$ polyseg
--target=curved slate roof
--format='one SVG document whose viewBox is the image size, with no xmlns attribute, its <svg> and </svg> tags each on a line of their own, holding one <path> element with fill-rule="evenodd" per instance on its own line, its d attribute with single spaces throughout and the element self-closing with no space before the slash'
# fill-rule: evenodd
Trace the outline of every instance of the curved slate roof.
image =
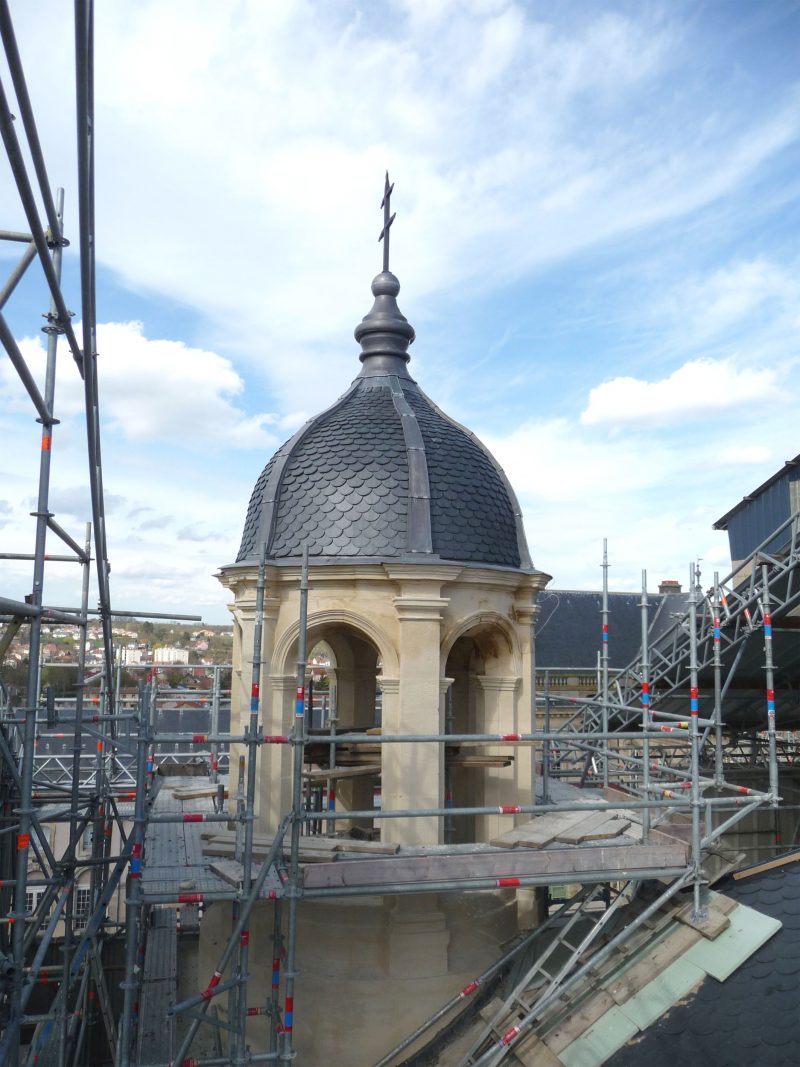
<svg viewBox="0 0 800 1067">
<path fill-rule="evenodd" d="M 606 1061 L 606 1067 L 672 1067 L 676 1064 L 724 1065 L 728 1067 L 793 1067 L 800 1062 L 800 1030 L 797 1024 L 800 1013 L 800 863 L 794 862 L 777 869 L 724 885 L 724 892 L 738 902 L 781 921 L 783 928 L 722 983 L 708 977 L 693 996 L 687 997 L 641 1035 L 637 1043 L 625 1046 Z"/>
<path fill-rule="evenodd" d="M 386 270 L 373 281 L 374 307 L 355 331 L 362 344 L 362 372 L 335 405 L 309 421 L 275 453 L 256 482 L 248 509 L 237 564 L 256 560 L 265 541 L 268 559 L 275 562 L 298 560 L 305 541 L 317 562 L 448 561 L 531 570 L 519 506 L 501 467 L 476 437 L 437 408 L 409 376 L 407 348 L 415 334 L 397 307 L 398 280 Z"/>
</svg>

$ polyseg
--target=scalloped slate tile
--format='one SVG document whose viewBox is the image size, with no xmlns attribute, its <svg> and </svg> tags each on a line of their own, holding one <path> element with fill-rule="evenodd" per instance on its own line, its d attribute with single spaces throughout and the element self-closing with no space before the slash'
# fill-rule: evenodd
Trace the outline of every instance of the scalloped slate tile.
<svg viewBox="0 0 800 1067">
<path fill-rule="evenodd" d="M 403 420 L 395 405 L 388 379 L 361 379 L 353 390 L 314 421 L 297 441 L 286 442 L 266 466 L 255 485 L 249 505 L 237 562 L 258 557 L 258 540 L 268 481 L 280 456 L 285 462 L 275 473 L 276 497 L 267 556 L 276 560 L 298 557 L 307 539 L 310 555 L 345 558 L 392 559 L 409 552 L 409 462 Z M 435 409 L 413 383 L 403 383 L 403 394 L 414 414 L 423 440 L 430 492 L 432 558 L 519 568 L 521 559 L 511 499 L 490 455 L 465 431 L 447 420 Z"/>
<path fill-rule="evenodd" d="M 606 1067 L 672 1067 L 676 1064 L 734 1067 L 796 1067 L 800 1062 L 800 933 L 793 923 L 800 897 L 800 862 L 737 882 L 731 880 L 719 887 L 726 895 L 783 923 L 783 927 L 723 982 L 707 977 L 695 996 L 673 1008 L 635 1042 L 619 1050 L 606 1061 Z"/>
</svg>

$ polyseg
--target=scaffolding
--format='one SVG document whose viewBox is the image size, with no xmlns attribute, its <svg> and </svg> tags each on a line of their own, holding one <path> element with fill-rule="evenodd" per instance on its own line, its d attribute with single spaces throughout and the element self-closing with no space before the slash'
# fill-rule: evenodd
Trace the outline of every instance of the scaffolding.
<svg viewBox="0 0 800 1067">
<path fill-rule="evenodd" d="M 0 0 L 0 30 L 25 146 L 23 151 L 4 85 L 0 85 L 0 130 L 27 223 L 27 232 L 0 231 L 0 238 L 26 247 L 0 294 L 0 338 L 41 422 L 41 449 L 33 552 L 2 556 L 32 563 L 32 592 L 24 601 L 0 597 L 0 662 L 16 635 L 27 634 L 29 679 L 23 700 L 0 685 L 0 1063 L 79 1067 L 110 1062 L 116 1067 L 233 1066 L 295 1059 L 295 994 L 303 988 L 297 969 L 297 922 L 304 900 L 577 885 L 580 891 L 505 949 L 498 959 L 378 1062 L 386 1067 L 445 1025 L 547 933 L 554 933 L 560 961 L 550 966 L 550 947 L 510 983 L 501 1006 L 460 1062 L 484 1067 L 506 1060 L 578 982 L 686 888 L 692 891 L 694 918 L 702 923 L 706 905 L 705 855 L 744 815 L 780 802 L 771 620 L 790 614 L 800 598 L 797 516 L 786 524 L 785 551 L 756 550 L 747 582 L 726 579 L 702 596 L 692 567 L 688 608 L 668 631 L 652 639 L 646 579 L 642 581 L 642 652 L 619 676 L 609 670 L 608 556 L 604 545 L 600 684 L 596 695 L 573 702 L 568 720 L 555 722 L 550 692 L 532 694 L 530 731 L 515 733 L 455 734 L 450 716 L 444 733 L 390 735 L 338 732 L 334 706 L 327 731 L 310 730 L 305 617 L 313 578 L 306 551 L 300 575 L 300 641 L 294 726 L 288 735 L 265 735 L 261 653 L 267 560 L 262 556 L 258 574 L 249 717 L 242 732 L 220 728 L 220 712 L 230 698 L 217 667 L 208 704 L 212 724 L 206 733 L 174 732 L 159 726 L 159 713 L 168 697 L 154 672 L 140 681 L 135 699 L 124 699 L 112 645 L 112 612 L 103 495 L 96 340 L 91 2 L 75 2 L 79 241 L 83 344 L 79 344 L 60 282 L 64 237 L 64 194 L 52 193 L 6 0 Z M 337 810 L 334 797 L 337 748 L 370 744 L 526 746 L 534 750 L 533 803 L 455 808 L 445 792 L 440 806 L 400 810 Z M 637 831 L 626 843 L 607 849 L 562 848 L 443 845 L 435 853 L 403 848 L 396 857 L 352 855 L 346 863 L 303 866 L 309 839 L 329 837 L 343 820 L 438 819 L 449 833 L 456 820 L 481 815 L 501 815 L 522 844 L 547 817 L 576 812 L 602 819 L 621 816 Z M 50 510 L 50 469 L 56 419 L 57 347 L 63 337 L 84 381 L 87 459 L 93 518 L 81 537 L 68 534 Z M 743 653 L 754 641 L 763 642 L 766 689 L 762 734 L 768 766 L 767 789 L 751 789 L 725 779 L 725 703 Z M 85 651 L 79 658 L 74 699 L 57 701 L 40 687 L 39 666 L 43 624 L 55 621 L 78 628 L 85 649 L 93 561 L 103 636 L 103 664 L 97 705 L 87 708 Z M 171 1002 L 166 992 L 174 966 L 180 911 L 213 904 L 231 907 L 230 933 L 206 982 L 190 997 Z M 46 378 L 40 389 L 1 312 L 21 279 L 36 262 L 49 288 Z M 273 744 L 292 751 L 292 803 L 257 859 L 255 816 L 259 754 Z M 233 861 L 227 879 L 210 871 L 191 838 L 194 886 L 186 890 L 186 873 L 158 863 L 158 849 L 172 831 L 233 825 Z M 271 901 L 273 954 L 270 995 L 262 1004 L 250 992 L 250 930 L 255 904 Z M 208 787 L 189 808 L 166 802 L 158 770 L 190 754 L 208 763 Z M 77 561 L 82 584 L 78 608 L 49 607 L 44 596 L 49 565 Z M 330 752 L 318 774 L 327 803 L 309 804 L 304 796 L 310 743 Z M 262 1049 L 250 1049 L 246 1020 L 266 1016 L 269 1036 Z M 662 889 L 620 925 L 620 914 L 654 878 Z M 73 744 L 68 755 L 37 752 L 37 741 L 61 733 Z M 689 827 L 684 839 L 655 845 L 653 835 L 677 822 Z M 213 1034 L 214 1055 L 194 1055 L 200 1030 Z M 54 852 L 48 827 L 67 825 L 66 845 Z M 32 998 L 44 979 L 53 995 L 35 1011 Z M 79 876 L 89 870 L 88 897 L 76 904 Z M 224 772 L 231 745 L 242 753 L 228 771 L 226 806 Z M 67 546 L 59 556 L 46 552 L 48 534 Z M 148 1039 L 157 1019 L 168 1048 Z M 514 1026 L 502 1031 L 502 1018 L 515 1009 Z M 122 896 L 123 912 L 110 908 Z"/>
</svg>

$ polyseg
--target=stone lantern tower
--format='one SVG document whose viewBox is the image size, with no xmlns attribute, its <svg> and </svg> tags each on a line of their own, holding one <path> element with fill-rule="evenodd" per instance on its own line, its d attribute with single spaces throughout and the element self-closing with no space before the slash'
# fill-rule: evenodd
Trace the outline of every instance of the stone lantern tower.
<svg viewBox="0 0 800 1067">
<path fill-rule="evenodd" d="M 382 729 L 388 734 L 523 732 L 531 728 L 532 625 L 536 596 L 550 578 L 531 565 L 518 502 L 499 464 L 476 437 L 441 411 L 410 376 L 408 348 L 416 334 L 398 307 L 399 281 L 388 269 L 389 181 L 385 195 L 384 268 L 372 282 L 374 305 L 355 330 L 362 368 L 346 392 L 329 408 L 306 423 L 267 463 L 252 492 L 237 560 L 218 575 L 234 595 L 233 729 L 242 728 L 248 715 L 257 568 L 264 543 L 268 565 L 264 625 L 262 688 L 263 726 L 267 734 L 289 733 L 293 719 L 298 635 L 300 558 L 307 542 L 310 561 L 309 648 L 323 640 L 334 654 L 337 730 L 376 726 L 376 690 L 381 693 Z M 384 809 L 442 807 L 446 799 L 442 745 L 392 745 L 383 747 L 380 781 Z M 453 767 L 448 783 L 454 807 L 532 802 L 530 749 L 520 747 L 509 767 Z M 260 758 L 259 829 L 270 830 L 290 807 L 290 750 L 285 746 L 263 749 Z M 384 840 L 433 845 L 442 839 L 441 819 L 379 821 Z M 337 807 L 371 809 L 374 782 L 355 779 L 338 786 Z M 482 840 L 496 830 L 494 816 L 456 825 L 454 840 Z"/>
<path fill-rule="evenodd" d="M 324 641 L 331 658 L 337 732 L 376 727 L 390 735 L 527 732 L 531 727 L 532 629 L 537 594 L 550 578 L 531 565 L 517 500 L 500 466 L 476 437 L 441 411 L 410 376 L 408 348 L 416 334 L 398 307 L 399 280 L 388 270 L 389 185 L 386 178 L 383 269 L 372 282 L 373 306 L 355 330 L 362 367 L 349 388 L 332 406 L 305 424 L 269 461 L 254 486 L 237 561 L 223 568 L 218 577 L 234 596 L 233 731 L 244 729 L 249 713 L 258 565 L 265 545 L 267 566 L 262 638 L 261 712 L 264 734 L 287 735 L 293 726 L 298 653 L 301 558 L 305 544 L 309 553 L 308 649 Z M 316 1009 L 307 1029 L 295 1034 L 304 1063 L 369 1065 L 491 961 L 517 927 L 517 898 L 511 889 L 488 892 L 383 896 L 304 901 L 298 911 L 299 988 Z M 337 780 L 336 810 L 371 812 L 378 784 L 383 810 L 526 804 L 532 801 L 531 749 L 469 748 L 491 759 L 446 759 L 442 744 L 403 742 L 383 745 L 373 774 Z M 291 746 L 267 745 L 259 752 L 258 830 L 273 831 L 291 806 Z M 384 842 L 416 847 L 442 844 L 444 819 L 400 817 L 374 820 Z M 453 844 L 487 840 L 501 827 L 499 815 L 454 818 L 446 840 Z M 210 964 L 228 934 L 229 921 L 211 908 L 201 931 L 200 954 Z M 252 921 L 254 952 L 268 958 L 272 918 L 266 901 L 262 918 Z"/>
</svg>

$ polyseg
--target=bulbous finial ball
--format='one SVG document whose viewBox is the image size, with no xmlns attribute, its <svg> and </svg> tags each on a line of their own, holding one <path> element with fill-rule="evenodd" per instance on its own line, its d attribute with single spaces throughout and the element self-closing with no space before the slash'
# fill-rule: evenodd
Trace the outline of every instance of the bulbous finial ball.
<svg viewBox="0 0 800 1067">
<path fill-rule="evenodd" d="M 371 284 L 371 288 L 372 294 L 376 297 L 383 295 L 396 297 L 400 290 L 400 285 L 399 281 L 395 275 L 388 271 L 383 271 L 374 278 Z"/>
</svg>

